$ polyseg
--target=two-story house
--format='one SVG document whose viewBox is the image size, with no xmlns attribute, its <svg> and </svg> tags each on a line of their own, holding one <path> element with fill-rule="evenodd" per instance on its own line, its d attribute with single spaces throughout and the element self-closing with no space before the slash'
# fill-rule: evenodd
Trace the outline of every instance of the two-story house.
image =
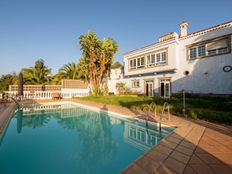
<svg viewBox="0 0 232 174">
<path fill-rule="evenodd" d="M 145 94 L 148 96 L 170 97 L 172 93 L 176 93 L 183 90 L 194 93 L 202 93 L 209 94 L 207 93 L 222 94 L 232 94 L 232 58 L 231 49 L 232 21 L 191 33 L 188 33 L 188 22 L 184 21 L 179 24 L 180 28 L 180 36 L 175 31 L 160 37 L 158 42 L 152 44 L 144 47 L 133 50 L 124 54 L 124 77 L 122 80 L 131 89 Z"/>
</svg>

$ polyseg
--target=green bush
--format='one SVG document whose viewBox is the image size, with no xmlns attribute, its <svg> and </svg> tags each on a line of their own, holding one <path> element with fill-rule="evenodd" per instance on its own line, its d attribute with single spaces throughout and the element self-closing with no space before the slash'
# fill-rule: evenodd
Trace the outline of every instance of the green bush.
<svg viewBox="0 0 232 174">
<path fill-rule="evenodd" d="M 193 111 L 195 110 L 190 110 L 188 114 L 191 118 L 196 119 L 198 118 L 197 114 Z"/>
</svg>

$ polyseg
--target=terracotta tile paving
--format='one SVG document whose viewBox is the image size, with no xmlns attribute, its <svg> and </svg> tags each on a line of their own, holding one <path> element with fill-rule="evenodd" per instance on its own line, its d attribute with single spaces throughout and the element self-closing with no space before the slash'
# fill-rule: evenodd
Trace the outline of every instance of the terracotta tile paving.
<svg viewBox="0 0 232 174">
<path fill-rule="evenodd" d="M 183 173 L 186 174 L 196 174 L 196 173 L 192 167 L 188 166 L 187 165 Z"/>
<path fill-rule="evenodd" d="M 210 123 L 203 121 L 196 121 L 185 119 L 179 117 L 172 116 L 170 121 L 165 120 L 161 123 L 177 127 L 172 134 L 164 139 L 150 150 L 143 156 L 127 167 L 122 173 L 125 174 L 140 174 L 163 173 L 167 174 L 178 173 L 183 173 L 187 174 L 196 173 L 214 173 L 227 174 L 232 173 L 232 127 Z M 108 111 L 116 112 L 122 114 L 132 117 L 138 117 L 139 112 L 133 111 L 129 109 L 118 106 L 106 105 L 90 102 L 79 100 L 72 100 L 70 101 L 78 102 L 82 104 L 98 108 L 106 107 Z M 60 100 L 64 102 L 68 100 Z M 52 100 L 48 101 L 51 102 L 55 102 Z M 42 102 L 48 102 L 47 100 Z"/>
<path fill-rule="evenodd" d="M 168 158 L 164 163 L 165 166 L 170 169 L 178 173 L 182 173 L 184 170 L 186 165 L 181 162 L 180 162 L 177 160 L 171 157 L 168 157 Z"/>
<path fill-rule="evenodd" d="M 163 140 L 161 143 L 160 141 L 160 145 L 165 146 L 171 149 L 175 149 L 178 144 L 176 143 L 172 143 L 174 142 L 167 141 L 167 139 Z"/>
<path fill-rule="evenodd" d="M 175 150 L 184 154 L 188 156 L 191 156 L 193 154 L 193 150 L 185 147 L 181 145 L 179 145 Z"/>
<path fill-rule="evenodd" d="M 169 156 L 171 157 L 178 161 L 183 162 L 181 163 L 187 164 L 190 158 L 190 156 L 189 156 L 177 151 L 173 151 L 171 155 Z"/>
<path fill-rule="evenodd" d="M 168 155 L 174 150 L 172 149 L 167 147 L 162 145 L 163 144 L 158 144 L 155 149 L 155 151 L 161 152 L 162 153 Z"/>
<path fill-rule="evenodd" d="M 146 155 L 144 156 L 134 163 L 150 173 L 152 173 L 156 172 L 156 171 L 158 168 L 160 164 L 158 163 L 154 160 L 153 160 Z"/>
<path fill-rule="evenodd" d="M 210 167 L 215 173 L 220 174 L 231 174 L 231 168 L 226 165 L 221 164 L 223 165 L 221 165 L 215 164 L 213 165 L 209 165 Z"/>
<path fill-rule="evenodd" d="M 167 154 L 161 153 L 156 150 L 151 150 L 150 152 L 145 155 L 147 156 L 153 160 L 154 161 L 158 161 L 156 162 L 161 163 L 169 156 Z"/>
<path fill-rule="evenodd" d="M 123 174 L 149 174 L 149 172 L 148 172 L 139 166 L 135 164 L 134 164 L 130 166 L 126 169 L 126 170 L 121 173 Z"/>
<path fill-rule="evenodd" d="M 176 174 L 176 172 L 166 167 L 165 165 L 161 164 L 160 166 L 155 173 L 160 174 Z"/>
<path fill-rule="evenodd" d="M 193 164 L 189 165 L 196 173 L 201 174 L 214 174 L 215 172 L 208 166 L 203 163 L 204 164 Z"/>
<path fill-rule="evenodd" d="M 6 126 L 11 116 L 11 112 L 14 110 L 15 106 L 15 104 L 13 103 L 8 103 L 7 105 L 3 105 L 3 103 L 1 107 L 3 108 L 1 112 L 0 113 L 0 136 Z"/>
</svg>

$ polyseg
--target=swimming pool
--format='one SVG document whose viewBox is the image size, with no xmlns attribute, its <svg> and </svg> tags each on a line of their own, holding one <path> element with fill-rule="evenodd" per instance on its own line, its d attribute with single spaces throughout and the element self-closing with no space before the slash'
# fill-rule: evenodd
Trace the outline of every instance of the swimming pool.
<svg viewBox="0 0 232 174">
<path fill-rule="evenodd" d="M 63 173 L 71 174 L 75 173 L 86 174 L 94 173 L 99 174 L 105 173 L 109 174 L 118 173 L 156 144 L 173 131 L 174 128 L 168 127 L 164 127 L 160 133 L 155 125 L 149 124 L 147 128 L 145 123 L 133 119 L 121 118 L 117 116 L 111 115 L 106 111 L 102 110 L 98 111 L 91 110 L 74 104 L 67 104 L 28 105 L 16 110 L 5 131 L 4 135 L 0 141 L 0 173 L 9 174 L 7 173 L 38 174 L 47 174 L 54 173 L 59 174 Z"/>
</svg>

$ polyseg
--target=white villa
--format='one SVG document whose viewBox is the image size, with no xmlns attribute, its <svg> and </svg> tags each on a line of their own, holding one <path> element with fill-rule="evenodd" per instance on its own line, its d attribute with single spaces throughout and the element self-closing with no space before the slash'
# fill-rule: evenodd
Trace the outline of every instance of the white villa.
<svg viewBox="0 0 232 174">
<path fill-rule="evenodd" d="M 117 75 L 117 78 L 111 78 L 109 83 L 111 92 L 116 92 L 115 84 L 119 82 L 124 82 L 128 88 L 138 92 L 146 94 L 148 96 L 170 97 L 172 93 L 176 93 L 184 90 L 193 93 L 202 93 L 207 94 L 211 93 L 216 94 L 232 94 L 232 58 L 231 49 L 232 21 L 191 33 L 188 33 L 188 22 L 184 21 L 179 24 L 180 28 L 180 36 L 175 31 L 160 37 L 158 42 L 152 44 L 144 47 L 133 50 L 124 54 L 123 60 L 124 62 L 124 69 L 121 75 Z M 113 73 L 118 72 L 114 70 Z"/>
</svg>

